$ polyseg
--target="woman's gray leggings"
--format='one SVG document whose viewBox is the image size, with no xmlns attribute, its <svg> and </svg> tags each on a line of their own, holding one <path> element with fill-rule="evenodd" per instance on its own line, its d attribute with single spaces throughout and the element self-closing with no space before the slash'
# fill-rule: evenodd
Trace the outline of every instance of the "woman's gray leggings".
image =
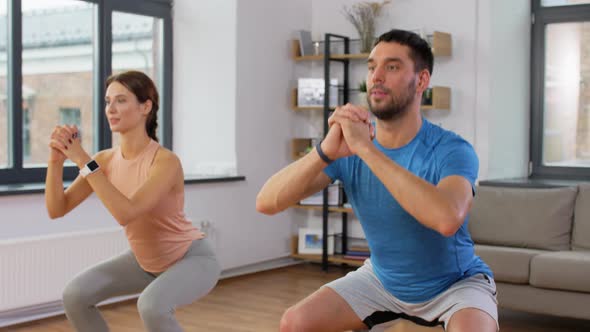
<svg viewBox="0 0 590 332">
<path fill-rule="evenodd" d="M 157 277 L 143 270 L 130 250 L 86 270 L 78 275 L 66 285 L 63 295 L 63 301 L 67 317 L 76 330 L 82 332 L 99 332 L 109 331 L 106 323 L 99 312 L 96 306 L 101 301 L 117 296 L 141 293 L 137 304 L 139 313 L 147 331 L 154 332 L 173 332 L 182 331 L 181 327 L 174 317 L 174 313 L 177 306 L 187 305 L 207 294 L 217 283 L 220 273 L 220 268 L 208 239 L 207 238 L 194 241 L 183 258 Z"/>
</svg>

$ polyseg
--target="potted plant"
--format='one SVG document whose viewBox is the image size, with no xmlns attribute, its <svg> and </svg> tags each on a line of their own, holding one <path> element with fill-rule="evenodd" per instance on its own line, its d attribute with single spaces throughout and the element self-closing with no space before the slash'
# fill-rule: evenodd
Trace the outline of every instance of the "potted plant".
<svg viewBox="0 0 590 332">
<path fill-rule="evenodd" d="M 359 93 L 359 101 L 360 105 L 367 107 L 368 107 L 367 92 L 366 80 L 362 80 L 359 84 L 359 89 L 358 87 Z"/>
<path fill-rule="evenodd" d="M 359 91 L 362 93 L 366 93 L 367 91 L 366 81 L 364 80 L 362 80 L 359 84 Z"/>
</svg>

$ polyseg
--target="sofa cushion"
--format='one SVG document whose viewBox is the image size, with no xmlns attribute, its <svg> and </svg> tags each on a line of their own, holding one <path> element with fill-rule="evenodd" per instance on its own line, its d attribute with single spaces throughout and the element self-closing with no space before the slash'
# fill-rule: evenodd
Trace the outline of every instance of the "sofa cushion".
<svg viewBox="0 0 590 332">
<path fill-rule="evenodd" d="M 560 252 L 554 252 L 537 255 L 533 257 L 531 261 L 530 284 L 535 287 L 553 289 L 583 292 L 590 292 L 590 252 L 586 251 L 564 251 Z"/>
<path fill-rule="evenodd" d="M 536 249 L 559 250 L 570 250 L 571 232 L 574 204 L 577 193 L 577 187 L 552 188 L 518 188 L 479 186 L 473 205 L 469 222 L 469 227 L 473 240 L 478 243 Z"/>
<path fill-rule="evenodd" d="M 590 184 L 579 185 L 579 192 L 576 199 L 576 203 L 574 213 L 574 219 L 572 237 L 572 250 L 590 250 Z"/>
<path fill-rule="evenodd" d="M 522 284 L 528 284 L 530 277 L 530 262 L 533 257 L 540 254 L 547 253 L 547 251 L 543 250 L 530 249 L 507 247 L 483 245 L 475 245 L 476 254 L 489 266 L 494 274 L 495 281 Z"/>
</svg>

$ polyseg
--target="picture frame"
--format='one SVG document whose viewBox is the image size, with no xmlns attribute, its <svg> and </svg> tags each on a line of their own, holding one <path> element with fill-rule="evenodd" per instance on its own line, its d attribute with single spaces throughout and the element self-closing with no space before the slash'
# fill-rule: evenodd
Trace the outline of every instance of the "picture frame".
<svg viewBox="0 0 590 332">
<path fill-rule="evenodd" d="M 322 248 L 323 244 L 322 237 L 322 229 L 306 228 L 299 228 L 298 247 L 298 254 L 322 254 Z M 328 235 L 328 254 L 333 256 L 334 252 L 334 235 Z"/>
<path fill-rule="evenodd" d="M 324 107 L 325 82 L 323 78 L 299 78 L 297 84 L 297 107 Z M 339 103 L 338 79 L 334 78 L 330 78 L 330 101 L 329 103 L 330 107 L 335 108 Z"/>
</svg>

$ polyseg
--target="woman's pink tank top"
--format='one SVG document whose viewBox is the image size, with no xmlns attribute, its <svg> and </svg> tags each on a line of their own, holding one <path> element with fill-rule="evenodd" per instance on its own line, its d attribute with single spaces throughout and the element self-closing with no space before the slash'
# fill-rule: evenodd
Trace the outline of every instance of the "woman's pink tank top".
<svg viewBox="0 0 590 332">
<path fill-rule="evenodd" d="M 149 272 L 158 273 L 164 271 L 184 256 L 193 241 L 204 237 L 204 234 L 191 224 L 184 214 L 184 191 L 165 194 L 153 209 L 129 222 L 124 228 L 131 248 L 142 268 Z M 128 198 L 132 198 L 135 193 L 148 179 L 149 171 L 160 145 L 152 139 L 147 147 L 135 158 L 131 160 L 124 159 L 119 147 L 115 148 L 112 158 L 106 169 L 107 177 L 114 186 Z"/>
</svg>

